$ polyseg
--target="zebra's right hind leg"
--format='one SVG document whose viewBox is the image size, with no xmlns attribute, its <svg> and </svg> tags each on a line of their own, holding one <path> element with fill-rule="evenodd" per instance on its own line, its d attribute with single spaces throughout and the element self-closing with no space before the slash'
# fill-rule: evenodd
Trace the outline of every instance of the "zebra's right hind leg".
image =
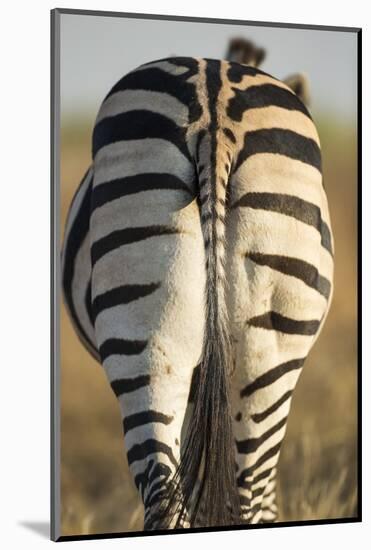
<svg viewBox="0 0 371 550">
<path fill-rule="evenodd" d="M 232 198 L 229 216 L 229 280 L 230 284 L 229 303 L 236 367 L 232 378 L 234 429 L 237 451 L 237 481 L 244 522 L 255 523 L 273 519 L 276 512 L 274 500 L 274 480 L 289 417 L 292 397 L 304 363 L 321 329 L 328 309 L 333 267 L 331 255 L 321 244 L 319 230 L 282 212 L 270 212 L 271 203 L 265 203 L 266 196 L 273 195 L 265 191 L 251 191 L 251 180 L 240 178 L 232 191 L 243 194 L 244 200 Z M 281 211 L 290 195 L 282 194 Z M 316 273 L 312 280 L 307 274 Z"/>
</svg>

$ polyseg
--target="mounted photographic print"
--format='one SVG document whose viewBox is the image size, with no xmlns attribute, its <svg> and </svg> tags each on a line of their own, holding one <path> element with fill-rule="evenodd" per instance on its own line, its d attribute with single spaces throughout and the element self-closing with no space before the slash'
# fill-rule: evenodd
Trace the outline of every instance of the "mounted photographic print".
<svg viewBox="0 0 371 550">
<path fill-rule="evenodd" d="M 358 141 L 360 29 L 58 9 L 52 11 L 53 340 L 52 379 L 52 538 L 58 540 L 110 537 L 360 521 L 359 413 L 357 248 L 359 145 Z"/>
</svg>

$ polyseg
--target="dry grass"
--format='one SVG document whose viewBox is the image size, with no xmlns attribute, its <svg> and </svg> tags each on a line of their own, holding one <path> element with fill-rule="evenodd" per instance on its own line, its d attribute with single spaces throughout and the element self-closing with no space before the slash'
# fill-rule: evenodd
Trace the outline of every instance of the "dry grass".
<svg viewBox="0 0 371 550">
<path fill-rule="evenodd" d="M 324 177 L 329 200 L 336 243 L 335 293 L 332 307 L 324 329 L 307 361 L 294 396 L 287 432 L 281 455 L 278 490 L 280 521 L 353 517 L 357 515 L 356 361 L 356 155 L 354 130 L 323 120 L 319 127 L 324 157 Z M 75 336 L 64 309 L 62 309 L 61 331 L 62 379 L 61 389 L 62 407 L 61 435 L 62 439 L 61 473 L 62 493 L 62 531 L 63 535 L 138 530 L 142 524 L 142 509 L 127 467 L 118 405 L 101 368 L 84 350 Z M 91 126 L 80 124 L 62 130 L 62 158 L 61 223 L 63 229 L 67 209 L 75 189 L 89 162 Z"/>
</svg>

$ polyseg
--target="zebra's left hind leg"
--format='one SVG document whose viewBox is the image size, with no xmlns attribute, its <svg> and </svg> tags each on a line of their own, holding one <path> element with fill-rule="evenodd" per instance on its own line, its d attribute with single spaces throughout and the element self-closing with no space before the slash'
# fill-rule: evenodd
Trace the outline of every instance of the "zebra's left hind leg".
<svg viewBox="0 0 371 550">
<path fill-rule="evenodd" d="M 168 372 L 165 366 L 165 371 L 160 376 L 148 375 L 148 386 L 144 386 L 132 392 L 122 394 L 118 396 L 122 413 L 125 443 L 129 465 L 144 505 L 144 530 L 174 527 L 176 518 L 172 524 L 164 514 L 166 510 L 169 496 L 172 486 L 172 478 L 179 462 L 181 441 L 180 436 L 184 413 L 184 404 L 187 399 L 188 381 Z M 187 519 L 184 517 L 180 519 L 179 527 L 188 527 Z M 112 382 L 112 386 L 119 394 L 117 380 Z M 142 379 L 139 383 L 144 385 L 147 381 Z"/>
<path fill-rule="evenodd" d="M 92 309 L 95 320 L 95 335 L 104 369 L 120 404 L 129 466 L 145 508 L 145 529 L 157 529 L 173 527 L 178 517 L 162 516 L 172 490 L 172 479 L 179 463 L 181 443 L 181 431 L 190 389 L 192 373 L 201 353 L 204 327 L 204 314 L 205 256 L 198 206 L 183 189 L 175 190 L 164 197 L 160 189 L 144 193 L 134 193 L 104 204 L 95 210 L 91 218 L 92 266 Z M 161 184 L 161 176 L 145 176 L 149 188 Z"/>
<path fill-rule="evenodd" d="M 160 298 L 159 308 L 148 306 L 149 297 L 134 301 L 130 307 L 123 305 L 102 312 L 96 320 L 96 331 L 104 368 L 113 390 L 118 398 L 121 410 L 128 463 L 145 508 L 145 529 L 157 529 L 173 527 L 162 514 L 172 488 L 171 482 L 179 463 L 181 444 L 181 433 L 190 387 L 192 372 L 201 344 L 202 327 L 187 310 L 187 318 L 194 323 L 183 324 L 177 306 L 188 300 L 187 309 L 196 306 L 189 294 L 191 289 L 184 285 L 184 293 L 180 290 L 174 294 L 174 301 L 168 302 L 166 295 L 159 293 L 156 298 L 154 293 L 151 301 Z M 141 329 L 136 335 L 133 331 L 133 325 L 139 320 Z M 165 288 L 168 280 L 164 276 L 161 289 Z M 163 321 L 161 328 L 154 326 L 159 319 Z M 191 346 L 181 345 L 191 341 Z M 173 323 L 173 328 L 169 327 L 168 323 Z M 163 320 L 164 309 L 167 314 Z"/>
<path fill-rule="evenodd" d="M 277 518 L 277 510 L 278 512 L 276 501 L 276 468 L 274 468 L 271 475 L 269 483 L 267 484 L 263 495 L 261 507 L 262 512 L 261 515 L 261 523 L 274 523 Z"/>
</svg>

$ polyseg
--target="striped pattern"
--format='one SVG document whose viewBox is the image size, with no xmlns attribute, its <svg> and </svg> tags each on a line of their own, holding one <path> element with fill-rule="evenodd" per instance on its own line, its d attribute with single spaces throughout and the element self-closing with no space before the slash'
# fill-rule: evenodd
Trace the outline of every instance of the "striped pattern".
<svg viewBox="0 0 371 550">
<path fill-rule="evenodd" d="M 263 129 L 245 133 L 244 144 L 237 158 L 236 169 L 249 157 L 260 153 L 271 153 L 288 157 L 310 165 L 321 171 L 321 163 L 319 147 L 313 139 L 305 137 L 298 133 L 291 130 L 277 128 Z"/>
<path fill-rule="evenodd" d="M 192 503 L 176 484 L 177 473 L 190 450 L 185 439 L 185 419 L 213 407 L 208 432 L 218 446 L 221 435 L 233 461 L 233 479 L 214 479 L 217 490 L 227 492 L 233 483 L 238 492 L 240 516 L 236 522 L 265 523 L 276 519 L 275 486 L 278 460 L 295 386 L 306 358 L 325 321 L 332 295 L 334 248 L 326 196 L 322 183 L 320 141 L 308 110 L 287 85 L 254 67 L 216 60 L 181 57 L 150 62 L 124 76 L 108 93 L 100 109 L 93 132 L 92 165 L 83 178 L 70 206 L 62 252 L 64 301 L 75 329 L 84 346 L 102 365 L 120 406 L 128 463 L 145 508 L 145 529 L 220 524 L 233 497 L 216 500 L 212 510 L 203 507 L 212 493 L 202 495 L 202 513 L 193 518 Z M 213 387 L 218 393 L 211 398 L 205 385 L 207 350 L 213 354 Z M 204 430 L 202 422 L 191 440 L 195 456 Z M 224 453 L 205 456 L 212 471 Z M 219 350 L 208 348 L 207 342 L 218 342 Z M 175 494 L 177 513 L 169 504 Z M 218 465 L 227 473 L 228 464 Z M 235 359 L 228 365 L 229 354 Z"/>
<path fill-rule="evenodd" d="M 274 193 L 257 193 L 251 192 L 244 195 L 233 206 L 233 208 L 243 207 L 247 207 L 259 210 L 260 209 L 287 215 L 316 228 L 321 238 L 321 245 L 332 254 L 331 235 L 328 225 L 321 219 L 321 212 L 319 207 L 296 196 Z"/>
<path fill-rule="evenodd" d="M 308 262 L 296 258 L 284 256 L 258 253 L 248 253 L 246 256 L 252 261 L 257 264 L 270 267 L 272 269 L 301 280 L 308 286 L 316 290 L 327 299 L 329 298 L 331 290 L 331 282 L 325 277 L 319 274 L 318 269 Z"/>
</svg>

